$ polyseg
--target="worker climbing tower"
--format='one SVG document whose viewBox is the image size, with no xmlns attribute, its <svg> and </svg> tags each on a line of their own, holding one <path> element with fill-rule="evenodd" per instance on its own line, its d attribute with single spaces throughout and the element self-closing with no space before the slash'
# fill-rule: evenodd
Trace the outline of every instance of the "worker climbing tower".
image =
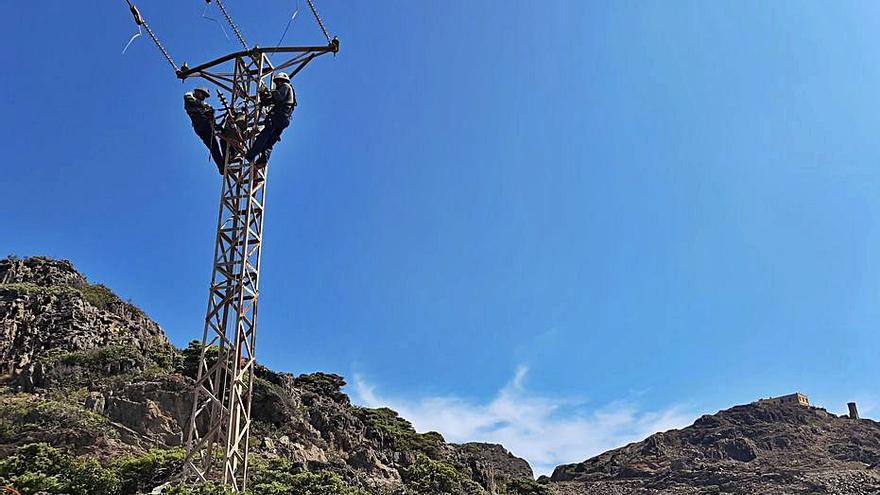
<svg viewBox="0 0 880 495">
<path fill-rule="evenodd" d="M 177 66 L 135 6 L 127 0 L 139 32 L 142 26 L 173 68 L 179 79 L 200 78 L 216 86 L 217 95 L 223 105 L 218 116 L 223 120 L 217 131 L 226 146 L 225 170 L 223 175 L 207 310 L 201 339 L 202 345 L 190 418 L 187 430 L 183 479 L 196 481 L 219 480 L 236 492 L 244 491 L 247 483 L 251 399 L 253 390 L 261 260 L 266 192 L 269 164 L 248 162 L 244 157 L 263 125 L 266 109 L 260 94 L 269 87 L 275 73 L 288 69 L 292 80 L 314 58 L 339 51 L 339 41 L 329 36 L 311 0 L 308 4 L 327 41 L 326 45 L 319 46 L 262 48 L 249 47 L 221 0 L 214 0 L 244 49 L 194 67 Z M 275 65 L 270 57 L 282 59 Z"/>
</svg>

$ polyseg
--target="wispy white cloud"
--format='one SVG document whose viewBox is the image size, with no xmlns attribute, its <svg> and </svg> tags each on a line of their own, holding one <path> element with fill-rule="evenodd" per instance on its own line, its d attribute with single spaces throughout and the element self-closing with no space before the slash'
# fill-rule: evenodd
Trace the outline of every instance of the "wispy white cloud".
<svg viewBox="0 0 880 495">
<path fill-rule="evenodd" d="M 458 443 L 474 441 L 500 443 L 515 454 L 528 460 L 537 474 L 550 474 L 556 465 L 582 461 L 606 450 L 640 440 L 653 433 L 688 425 L 698 416 L 686 406 L 673 406 L 658 410 L 644 410 L 633 401 L 621 400 L 599 406 L 591 406 L 584 401 L 562 397 L 548 397 L 528 391 L 525 386 L 528 368 L 521 365 L 509 383 L 502 387 L 491 399 L 482 402 L 467 400 L 453 396 L 403 397 L 385 397 L 374 386 L 361 376 L 355 374 L 353 395 L 355 402 L 370 407 L 389 406 L 411 422 L 418 431 L 438 431 L 449 441 Z"/>
</svg>

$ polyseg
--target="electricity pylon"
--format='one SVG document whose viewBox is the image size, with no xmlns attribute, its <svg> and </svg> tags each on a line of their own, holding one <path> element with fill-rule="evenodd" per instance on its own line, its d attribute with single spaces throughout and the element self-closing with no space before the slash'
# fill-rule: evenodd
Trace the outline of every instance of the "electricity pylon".
<svg viewBox="0 0 880 495">
<path fill-rule="evenodd" d="M 216 86 L 218 96 L 223 106 L 219 116 L 224 120 L 218 131 L 225 145 L 225 167 L 221 192 L 208 305 L 201 342 L 202 346 L 193 398 L 192 411 L 186 433 L 186 454 L 183 470 L 184 479 L 197 481 L 220 480 L 235 492 L 245 491 L 247 482 L 251 402 L 253 389 L 261 259 L 268 163 L 258 165 L 243 158 L 258 134 L 267 110 L 260 97 L 261 91 L 269 88 L 276 72 L 289 71 L 291 80 L 316 57 L 339 51 L 339 40 L 330 37 L 312 1 L 306 1 L 327 42 L 325 46 L 250 48 L 221 0 L 205 0 L 207 4 L 215 2 L 244 49 L 192 68 L 177 65 L 132 1 L 125 0 L 139 31 L 129 40 L 127 47 L 145 31 L 181 80 L 198 77 Z M 268 55 L 277 56 L 285 60 L 274 66 Z M 222 463 L 222 476 L 215 472 Z"/>
<path fill-rule="evenodd" d="M 253 389 L 261 259 L 268 164 L 257 165 L 244 159 L 243 152 L 249 148 L 257 134 L 264 112 L 258 92 L 272 79 L 273 73 L 292 66 L 291 77 L 295 76 L 313 59 L 321 54 L 338 52 L 340 43 L 334 38 L 327 46 L 303 47 L 256 48 L 234 53 L 191 69 L 184 66 L 177 74 L 182 80 L 197 75 L 232 95 L 228 103 L 222 91 L 217 91 L 225 107 L 225 122 L 222 133 L 227 145 L 226 162 L 220 201 L 211 284 L 202 340 L 202 348 L 186 441 L 185 476 L 202 481 L 210 479 L 218 463 L 223 463 L 222 481 L 235 491 L 244 491 L 248 473 L 249 431 L 251 420 L 251 399 Z M 293 58 L 275 67 L 268 58 L 268 54 L 293 54 Z M 231 64 L 231 72 L 219 72 L 214 68 Z"/>
</svg>

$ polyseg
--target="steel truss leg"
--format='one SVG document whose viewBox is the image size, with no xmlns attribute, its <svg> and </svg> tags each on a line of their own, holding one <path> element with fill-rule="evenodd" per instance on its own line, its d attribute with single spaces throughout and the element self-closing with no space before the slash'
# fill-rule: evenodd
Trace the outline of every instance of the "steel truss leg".
<svg viewBox="0 0 880 495">
<path fill-rule="evenodd" d="M 187 434 L 187 454 L 184 464 L 184 479 L 198 481 L 219 480 L 236 492 L 245 491 L 248 471 L 249 430 L 251 423 L 251 402 L 254 378 L 255 352 L 266 182 L 268 166 L 257 167 L 240 158 L 231 161 L 228 155 L 221 194 L 212 277 L 202 342 L 202 349 L 193 398 L 193 406 Z M 244 137 L 249 146 L 257 133 L 261 110 L 258 95 L 262 80 L 273 69 L 264 55 L 255 60 L 239 56 L 235 61 L 231 107 L 246 116 L 247 126 Z M 224 465 L 222 477 L 215 471 L 219 463 Z"/>
</svg>

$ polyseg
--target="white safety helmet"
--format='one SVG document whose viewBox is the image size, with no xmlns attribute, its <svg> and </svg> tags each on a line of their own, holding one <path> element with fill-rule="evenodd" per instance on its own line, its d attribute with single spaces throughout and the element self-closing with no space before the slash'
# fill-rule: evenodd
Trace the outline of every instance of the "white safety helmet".
<svg viewBox="0 0 880 495">
<path fill-rule="evenodd" d="M 274 76 L 273 80 L 276 81 L 280 80 L 284 81 L 288 83 L 290 82 L 290 79 L 288 74 L 284 72 L 279 72 Z"/>
</svg>

